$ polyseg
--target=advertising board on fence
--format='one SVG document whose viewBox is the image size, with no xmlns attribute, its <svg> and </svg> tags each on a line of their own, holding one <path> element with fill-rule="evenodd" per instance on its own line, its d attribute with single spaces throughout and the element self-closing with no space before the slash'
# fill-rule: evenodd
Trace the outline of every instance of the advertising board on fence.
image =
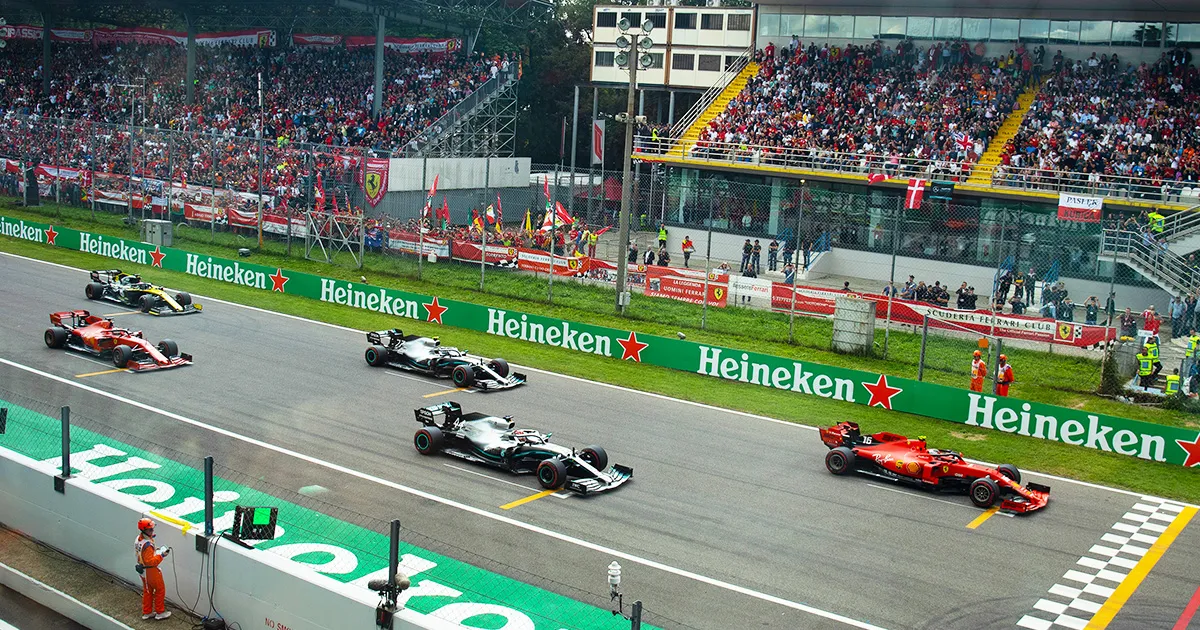
<svg viewBox="0 0 1200 630">
<path fill-rule="evenodd" d="M 1087 411 L 983 394 L 953 387 L 675 339 L 569 321 L 328 278 L 255 264 L 206 256 L 43 224 L 0 216 L 0 235 L 138 262 L 193 275 L 409 318 L 616 359 L 654 365 L 773 389 L 907 413 L 1188 467 L 1200 465 L 1200 431 L 1091 413 Z"/>
</svg>

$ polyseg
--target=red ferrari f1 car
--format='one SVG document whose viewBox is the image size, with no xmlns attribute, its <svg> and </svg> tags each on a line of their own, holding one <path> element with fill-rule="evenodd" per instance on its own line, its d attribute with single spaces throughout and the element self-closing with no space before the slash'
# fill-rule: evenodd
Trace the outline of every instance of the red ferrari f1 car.
<svg viewBox="0 0 1200 630">
<path fill-rule="evenodd" d="M 113 327 L 113 320 L 90 314 L 86 309 L 51 313 L 50 318 L 52 326 L 45 331 L 44 338 L 46 345 L 51 348 L 63 348 L 86 353 L 96 356 L 108 356 L 116 367 L 139 371 L 173 368 L 192 363 L 192 355 L 180 353 L 175 342 L 169 339 L 164 339 L 155 345 L 144 339 L 141 331 L 132 331 Z"/>
<path fill-rule="evenodd" d="M 1034 483 L 1021 485 L 1021 475 L 1017 468 L 1007 463 L 994 468 L 968 462 L 958 452 L 927 448 L 924 437 L 913 439 L 886 431 L 863 437 L 857 423 L 841 422 L 831 427 L 820 429 L 820 437 L 829 450 L 825 458 L 826 468 L 836 476 L 856 472 L 929 489 L 968 493 L 975 506 L 988 509 L 1000 501 L 1000 509 L 1020 513 L 1035 511 L 1048 505 L 1050 487 Z"/>
</svg>

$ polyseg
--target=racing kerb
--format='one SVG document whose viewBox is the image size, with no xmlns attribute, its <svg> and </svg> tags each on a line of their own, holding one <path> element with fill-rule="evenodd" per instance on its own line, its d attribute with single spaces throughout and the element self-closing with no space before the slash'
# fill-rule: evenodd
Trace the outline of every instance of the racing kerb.
<svg viewBox="0 0 1200 630">
<path fill-rule="evenodd" d="M 0 216 L 0 234 L 217 280 L 383 313 L 598 355 L 684 371 L 901 412 L 1190 467 L 1200 465 L 1200 431 L 1133 420 L 1011 398 L 993 396 L 937 384 L 645 334 L 451 300 L 204 255 L 124 239 Z"/>
</svg>

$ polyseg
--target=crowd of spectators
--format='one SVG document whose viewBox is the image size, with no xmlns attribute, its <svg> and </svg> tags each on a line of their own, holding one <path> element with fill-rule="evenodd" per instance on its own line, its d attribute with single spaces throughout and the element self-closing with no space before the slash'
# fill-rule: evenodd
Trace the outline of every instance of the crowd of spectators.
<svg viewBox="0 0 1200 630">
<path fill-rule="evenodd" d="M 804 46 L 795 38 L 789 46 L 776 49 L 773 43 L 755 54 L 761 68 L 729 106 L 702 131 L 694 152 L 701 157 L 713 153 L 733 154 L 748 161 L 848 170 L 884 169 L 890 175 L 921 172 L 952 177 L 966 174 L 1015 104 L 1016 96 L 1031 73 L 1011 57 L 982 58 L 964 41 L 938 43 L 923 50 L 907 39 L 893 48 L 878 41 L 868 46 Z"/>
<path fill-rule="evenodd" d="M 181 46 L 129 44 L 56 44 L 52 50 L 50 95 L 42 94 L 41 43 L 13 40 L 0 58 L 0 73 L 8 79 L 0 88 L 0 108 L 22 114 L 124 124 L 129 124 L 131 94 L 122 84 L 138 84 L 143 76 L 147 83 L 145 93 L 136 88 L 133 122 L 139 126 L 254 138 L 259 129 L 258 74 L 263 76 L 263 137 L 287 137 L 291 142 L 360 147 L 391 151 L 400 150 L 452 106 L 497 73 L 511 70 L 515 62 L 506 56 L 385 53 L 383 98 L 379 120 L 372 120 L 374 48 L 197 46 L 194 105 L 186 104 L 186 53 Z"/>
<path fill-rule="evenodd" d="M 1069 61 L 1058 51 L 1052 59 L 1052 70 L 1022 122 L 1019 132 L 1004 148 L 1001 164 L 993 174 L 993 182 L 1000 185 L 1035 185 L 1103 194 L 1126 194 L 1148 198 L 1177 200 L 1183 188 L 1196 186 L 1200 171 L 1200 159 L 1195 152 L 1200 145 L 1200 78 L 1189 51 L 1181 47 L 1164 53 L 1154 64 L 1123 63 L 1116 52 Z"/>
</svg>

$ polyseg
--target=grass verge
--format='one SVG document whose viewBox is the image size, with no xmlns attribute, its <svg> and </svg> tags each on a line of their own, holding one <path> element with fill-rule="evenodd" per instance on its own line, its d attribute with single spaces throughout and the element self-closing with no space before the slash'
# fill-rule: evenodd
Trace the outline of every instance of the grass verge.
<svg viewBox="0 0 1200 630">
<path fill-rule="evenodd" d="M 794 394 L 662 368 L 612 360 L 467 330 L 455 330 L 453 344 L 470 347 L 485 355 L 504 356 L 515 363 L 683 399 L 815 426 L 839 419 L 858 421 L 867 431 L 888 430 L 911 435 L 925 435 L 937 447 L 961 450 L 971 457 L 994 462 L 1010 462 L 1020 467 L 1200 504 L 1200 489 L 1195 472 L 1178 466 L 1143 461 L 1124 456 L 894 412 Z M 350 327 L 365 330 L 391 328 L 397 323 L 393 317 L 283 294 L 266 292 L 138 265 L 126 265 L 153 280 L 215 298 Z M 112 261 L 95 255 L 69 251 L 0 236 L 0 250 L 82 268 L 102 268 Z M 445 334 L 445 328 L 406 319 L 404 328 L 418 334 Z M 817 439 L 815 435 L 798 434 L 797 439 Z"/>
</svg>

